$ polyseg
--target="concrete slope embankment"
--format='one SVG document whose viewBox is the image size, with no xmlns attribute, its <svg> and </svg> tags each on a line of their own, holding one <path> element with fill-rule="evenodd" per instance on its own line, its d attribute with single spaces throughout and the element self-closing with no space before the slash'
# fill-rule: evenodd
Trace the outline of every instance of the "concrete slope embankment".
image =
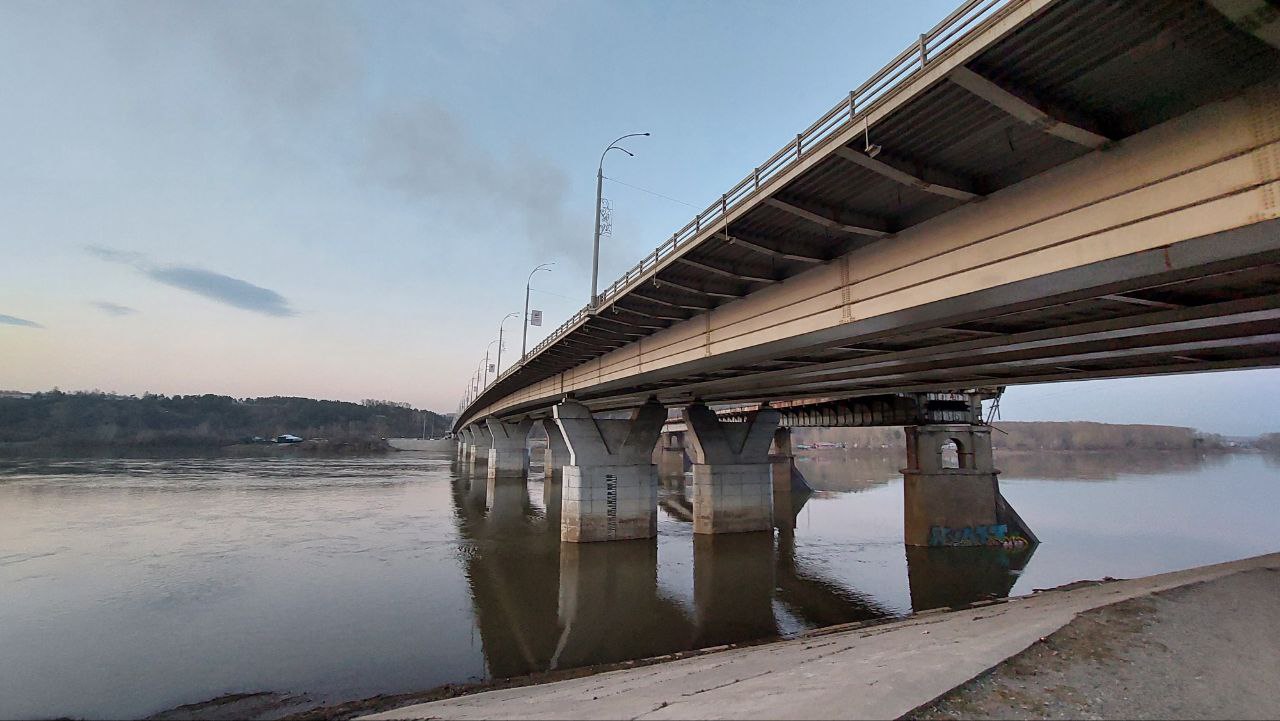
<svg viewBox="0 0 1280 721">
<path fill-rule="evenodd" d="M 431 718 L 454 719 L 509 718 L 896 718 L 928 704 L 1056 632 L 1084 612 L 1142 596 L 1260 568 L 1280 569 L 1280 553 L 1133 580 L 1080 584 L 964 610 L 926 613 L 889 624 L 814 632 L 800 638 L 539 685 L 493 691 L 405 707 L 365 717 L 371 719 Z"/>
</svg>

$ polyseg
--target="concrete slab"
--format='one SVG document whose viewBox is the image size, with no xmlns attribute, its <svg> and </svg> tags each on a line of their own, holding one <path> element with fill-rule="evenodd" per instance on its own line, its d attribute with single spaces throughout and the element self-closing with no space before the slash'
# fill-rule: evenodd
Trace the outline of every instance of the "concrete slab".
<svg viewBox="0 0 1280 721">
<path fill-rule="evenodd" d="M 368 719 L 613 718 L 896 718 L 935 699 L 1058 630 L 1084 611 L 1162 590 L 1214 579 L 1254 568 L 1280 568 L 1280 553 L 1139 579 L 1066 588 L 961 611 L 924 613 L 890 624 L 815 632 L 800 638 L 540 685 L 493 691 L 401 708 L 364 717 Z"/>
</svg>

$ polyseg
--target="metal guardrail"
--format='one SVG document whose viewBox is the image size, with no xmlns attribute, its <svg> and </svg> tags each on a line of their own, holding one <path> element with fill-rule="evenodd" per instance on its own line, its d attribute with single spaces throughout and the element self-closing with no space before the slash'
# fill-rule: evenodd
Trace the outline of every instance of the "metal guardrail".
<svg viewBox="0 0 1280 721">
<path fill-rule="evenodd" d="M 726 218 L 731 210 L 754 200 L 768 181 L 792 168 L 832 135 L 863 120 L 876 103 L 924 71 L 930 60 L 965 38 L 983 22 L 1005 7 L 1018 4 L 1021 0 L 968 0 L 882 68 L 751 173 L 599 294 L 596 307 L 620 295 L 640 281 L 664 259 L 694 240 Z M 558 341 L 596 311 L 588 304 L 539 343 L 523 358 L 494 380 L 493 385 L 523 368 L 527 360 Z"/>
</svg>

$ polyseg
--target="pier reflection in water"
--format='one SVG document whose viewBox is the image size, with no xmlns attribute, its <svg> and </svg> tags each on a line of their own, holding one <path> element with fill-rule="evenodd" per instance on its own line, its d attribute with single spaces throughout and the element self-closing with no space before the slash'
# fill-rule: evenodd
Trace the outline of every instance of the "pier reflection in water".
<svg viewBox="0 0 1280 721">
<path fill-rule="evenodd" d="M 544 479 L 535 465 L 532 479 L 488 479 L 459 471 L 453 482 L 454 510 L 462 539 L 470 544 L 464 563 L 489 672 L 496 677 L 622 661 L 699 648 L 778 637 L 799 629 L 894 617 L 903 612 L 831 577 L 797 551 L 796 522 L 811 497 L 887 483 L 885 459 L 865 458 L 859 463 L 817 461 L 816 490 L 775 495 L 775 532 L 692 535 L 692 507 L 688 477 L 664 476 L 659 494 L 668 540 L 691 545 L 692 607 L 679 592 L 666 591 L 659 581 L 659 539 L 577 544 L 558 540 L 559 482 Z M 1007 595 L 1032 552 L 1000 549 L 908 549 L 898 546 L 906 554 L 912 610 L 953 606 Z M 826 467 L 844 469 L 827 475 Z"/>
</svg>

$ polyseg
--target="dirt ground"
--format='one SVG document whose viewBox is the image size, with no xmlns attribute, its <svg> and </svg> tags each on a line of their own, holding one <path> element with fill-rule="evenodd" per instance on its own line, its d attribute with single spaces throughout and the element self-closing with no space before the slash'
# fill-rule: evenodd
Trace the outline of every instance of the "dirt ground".
<svg viewBox="0 0 1280 721">
<path fill-rule="evenodd" d="M 906 716 L 915 719 L 971 719 L 1280 718 L 1280 570 L 1257 569 L 1088 611 L 1058 631 L 934 702 Z"/>
</svg>

